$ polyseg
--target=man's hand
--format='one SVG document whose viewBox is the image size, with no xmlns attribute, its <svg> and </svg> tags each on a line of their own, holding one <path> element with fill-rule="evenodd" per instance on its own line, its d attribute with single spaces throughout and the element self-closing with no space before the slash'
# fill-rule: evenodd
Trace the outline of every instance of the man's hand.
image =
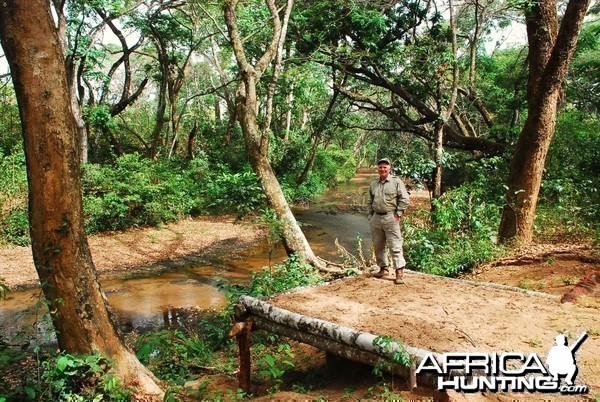
<svg viewBox="0 0 600 402">
<path fill-rule="evenodd" d="M 400 222 L 402 219 L 403 214 L 404 216 L 404 211 L 398 210 L 400 211 L 394 212 L 394 216 L 397 222 Z"/>
</svg>

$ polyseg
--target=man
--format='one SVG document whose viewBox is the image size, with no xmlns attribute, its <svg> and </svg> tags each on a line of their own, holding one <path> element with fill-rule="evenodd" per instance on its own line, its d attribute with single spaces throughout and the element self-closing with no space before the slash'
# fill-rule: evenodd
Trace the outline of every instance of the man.
<svg viewBox="0 0 600 402">
<path fill-rule="evenodd" d="M 391 252 L 393 265 L 396 275 L 394 284 L 403 284 L 403 270 L 406 264 L 403 254 L 403 241 L 400 226 L 401 218 L 409 204 L 409 197 L 405 186 L 401 179 L 391 174 L 392 169 L 389 159 L 384 158 L 377 161 L 379 178 L 372 181 L 370 186 L 369 221 L 372 240 L 379 270 L 374 276 L 378 278 L 383 278 L 389 274 L 388 263 L 388 257 L 386 249 L 386 243 Z"/>
</svg>

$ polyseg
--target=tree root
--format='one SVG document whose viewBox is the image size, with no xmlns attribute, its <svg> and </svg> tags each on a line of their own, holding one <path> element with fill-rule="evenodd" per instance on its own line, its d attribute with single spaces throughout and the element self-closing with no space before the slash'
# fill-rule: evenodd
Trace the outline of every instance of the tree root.
<svg viewBox="0 0 600 402">
<path fill-rule="evenodd" d="M 335 244 L 342 257 L 346 263 L 344 264 L 336 263 L 316 256 L 316 261 L 311 264 L 320 272 L 329 278 L 337 278 L 346 276 L 349 269 L 354 269 L 362 273 L 368 270 L 369 265 L 365 260 L 361 250 L 359 250 L 359 258 L 356 257 L 349 252 L 348 252 L 346 248 L 339 244 L 337 237 L 335 240 Z"/>
</svg>

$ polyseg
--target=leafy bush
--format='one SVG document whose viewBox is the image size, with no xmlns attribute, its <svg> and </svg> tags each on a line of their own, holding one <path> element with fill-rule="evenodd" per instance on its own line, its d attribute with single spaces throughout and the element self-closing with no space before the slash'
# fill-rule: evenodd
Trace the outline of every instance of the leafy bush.
<svg viewBox="0 0 600 402">
<path fill-rule="evenodd" d="M 82 165 L 82 188 L 84 203 L 85 226 L 88 233 L 127 229 L 133 227 L 154 226 L 207 212 L 218 213 L 236 213 L 239 217 L 258 211 L 265 206 L 265 197 L 259 180 L 246 163 L 236 172 L 224 164 L 210 164 L 208 155 L 201 151 L 196 158 L 190 161 L 175 157 L 154 161 L 133 153 L 120 157 L 110 164 L 89 163 Z M 20 151 L 0 159 L 0 178 L 7 188 L 0 195 L 0 235 L 3 242 L 20 245 L 30 244 L 27 208 L 27 183 L 24 153 Z M 282 178 L 281 185 L 288 202 L 310 199 L 330 186 L 353 175 L 354 166 L 348 151 L 333 149 L 319 152 L 315 161 L 315 166 L 305 182 L 298 186 L 295 182 L 298 172 L 291 172 Z"/>
<path fill-rule="evenodd" d="M 0 182 L 4 184 L 0 195 L 0 242 L 21 245 L 26 245 L 30 244 L 29 237 L 28 215 L 27 208 L 27 181 L 24 152 L 21 150 L 4 157 L 0 153 Z"/>
<path fill-rule="evenodd" d="M 292 256 L 281 263 L 271 267 L 265 267 L 261 270 L 250 272 L 250 282 L 244 286 L 233 286 L 231 283 L 221 280 L 219 286 L 227 292 L 227 297 L 230 303 L 236 303 L 241 295 L 248 295 L 254 297 L 259 297 L 268 296 L 301 286 L 313 285 L 321 282 L 322 278 L 314 268 Z"/>
<path fill-rule="evenodd" d="M 240 173 L 219 173 L 208 177 L 203 190 L 204 197 L 208 200 L 207 208 L 216 212 L 236 212 L 239 217 L 243 216 L 251 212 L 256 211 L 265 205 L 265 197 L 258 179 L 256 175 L 250 170 L 246 170 Z"/>
<path fill-rule="evenodd" d="M 28 212 L 26 206 L 19 206 L 7 211 L 6 216 L 0 218 L 0 235 L 2 242 L 22 246 L 26 246 L 30 244 L 29 229 Z"/>
<path fill-rule="evenodd" d="M 214 351 L 201 336 L 193 332 L 187 332 L 177 329 L 166 329 L 156 332 L 140 335 L 136 341 L 137 358 L 161 379 L 175 384 L 182 385 L 193 376 L 189 367 L 213 364 Z"/>
<path fill-rule="evenodd" d="M 86 227 L 89 232 L 116 230 L 139 226 L 153 226 L 173 221 L 198 212 L 202 202 L 198 178 L 205 174 L 202 160 L 190 163 L 177 159 L 154 161 L 142 158 L 138 155 L 129 155 L 118 158 L 114 166 L 104 166 L 92 164 L 83 165 L 83 176 L 82 185 L 84 193 L 84 210 L 86 218 Z"/>
<path fill-rule="evenodd" d="M 600 130 L 600 124 L 596 116 L 586 114 L 576 110 L 568 109 L 558 116 L 555 136 L 549 151 L 540 193 L 534 229 L 537 237 L 545 240 L 566 239 L 578 240 L 592 236 L 597 238 L 600 230 L 600 210 L 597 206 L 600 202 L 600 142 L 597 134 Z"/>
<path fill-rule="evenodd" d="M 100 401 L 105 399 L 115 401 L 130 401 L 130 392 L 122 389 L 117 377 L 109 373 L 112 364 L 106 357 L 97 353 L 79 356 L 66 353 L 61 353 L 55 357 L 42 363 L 43 368 L 42 379 L 45 387 L 41 391 L 40 400 L 85 401 Z"/>
<path fill-rule="evenodd" d="M 499 222 L 503 193 L 490 193 L 484 184 L 490 180 L 482 181 L 489 166 L 483 166 L 475 181 L 447 192 L 439 199 L 434 201 L 434 212 L 421 211 L 411 215 L 407 219 L 405 230 L 407 260 L 412 268 L 429 273 L 446 276 L 455 276 L 473 269 L 476 265 L 491 260 L 501 252 L 501 248 L 496 245 L 496 234 Z"/>
</svg>

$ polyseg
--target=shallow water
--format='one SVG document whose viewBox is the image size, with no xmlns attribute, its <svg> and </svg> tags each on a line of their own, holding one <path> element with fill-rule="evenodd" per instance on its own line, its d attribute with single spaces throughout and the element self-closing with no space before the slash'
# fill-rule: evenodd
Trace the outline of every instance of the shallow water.
<svg viewBox="0 0 600 402">
<path fill-rule="evenodd" d="M 145 267 L 130 274 L 117 273 L 110 276 L 103 275 L 100 280 L 114 314 L 123 331 L 142 330 L 159 326 L 183 326 L 190 317 L 203 311 L 222 308 L 225 304 L 225 294 L 217 288 L 218 277 L 237 283 L 247 281 L 250 272 L 281 261 L 286 257 L 283 247 L 279 246 L 269 252 L 269 245 L 266 241 L 241 251 L 236 255 L 213 255 L 191 264 L 178 264 L 174 266 Z M 367 250 L 370 245 L 368 226 L 364 210 L 369 181 L 375 175 L 362 173 L 349 182 L 330 190 L 304 208 L 296 208 L 294 212 L 314 252 L 321 257 L 336 262 L 342 262 L 334 243 L 335 239 L 350 252 L 356 252 L 358 238 L 363 239 L 363 250 Z M 25 343 L 32 333 L 48 334 L 49 323 L 44 318 L 45 307 L 40 305 L 41 293 L 39 289 L 10 292 L 6 300 L 0 301 L 0 332 L 13 343 Z M 341 203 L 345 212 L 333 207 Z M 37 342 L 45 342 L 40 337 L 45 335 L 38 335 Z"/>
</svg>

